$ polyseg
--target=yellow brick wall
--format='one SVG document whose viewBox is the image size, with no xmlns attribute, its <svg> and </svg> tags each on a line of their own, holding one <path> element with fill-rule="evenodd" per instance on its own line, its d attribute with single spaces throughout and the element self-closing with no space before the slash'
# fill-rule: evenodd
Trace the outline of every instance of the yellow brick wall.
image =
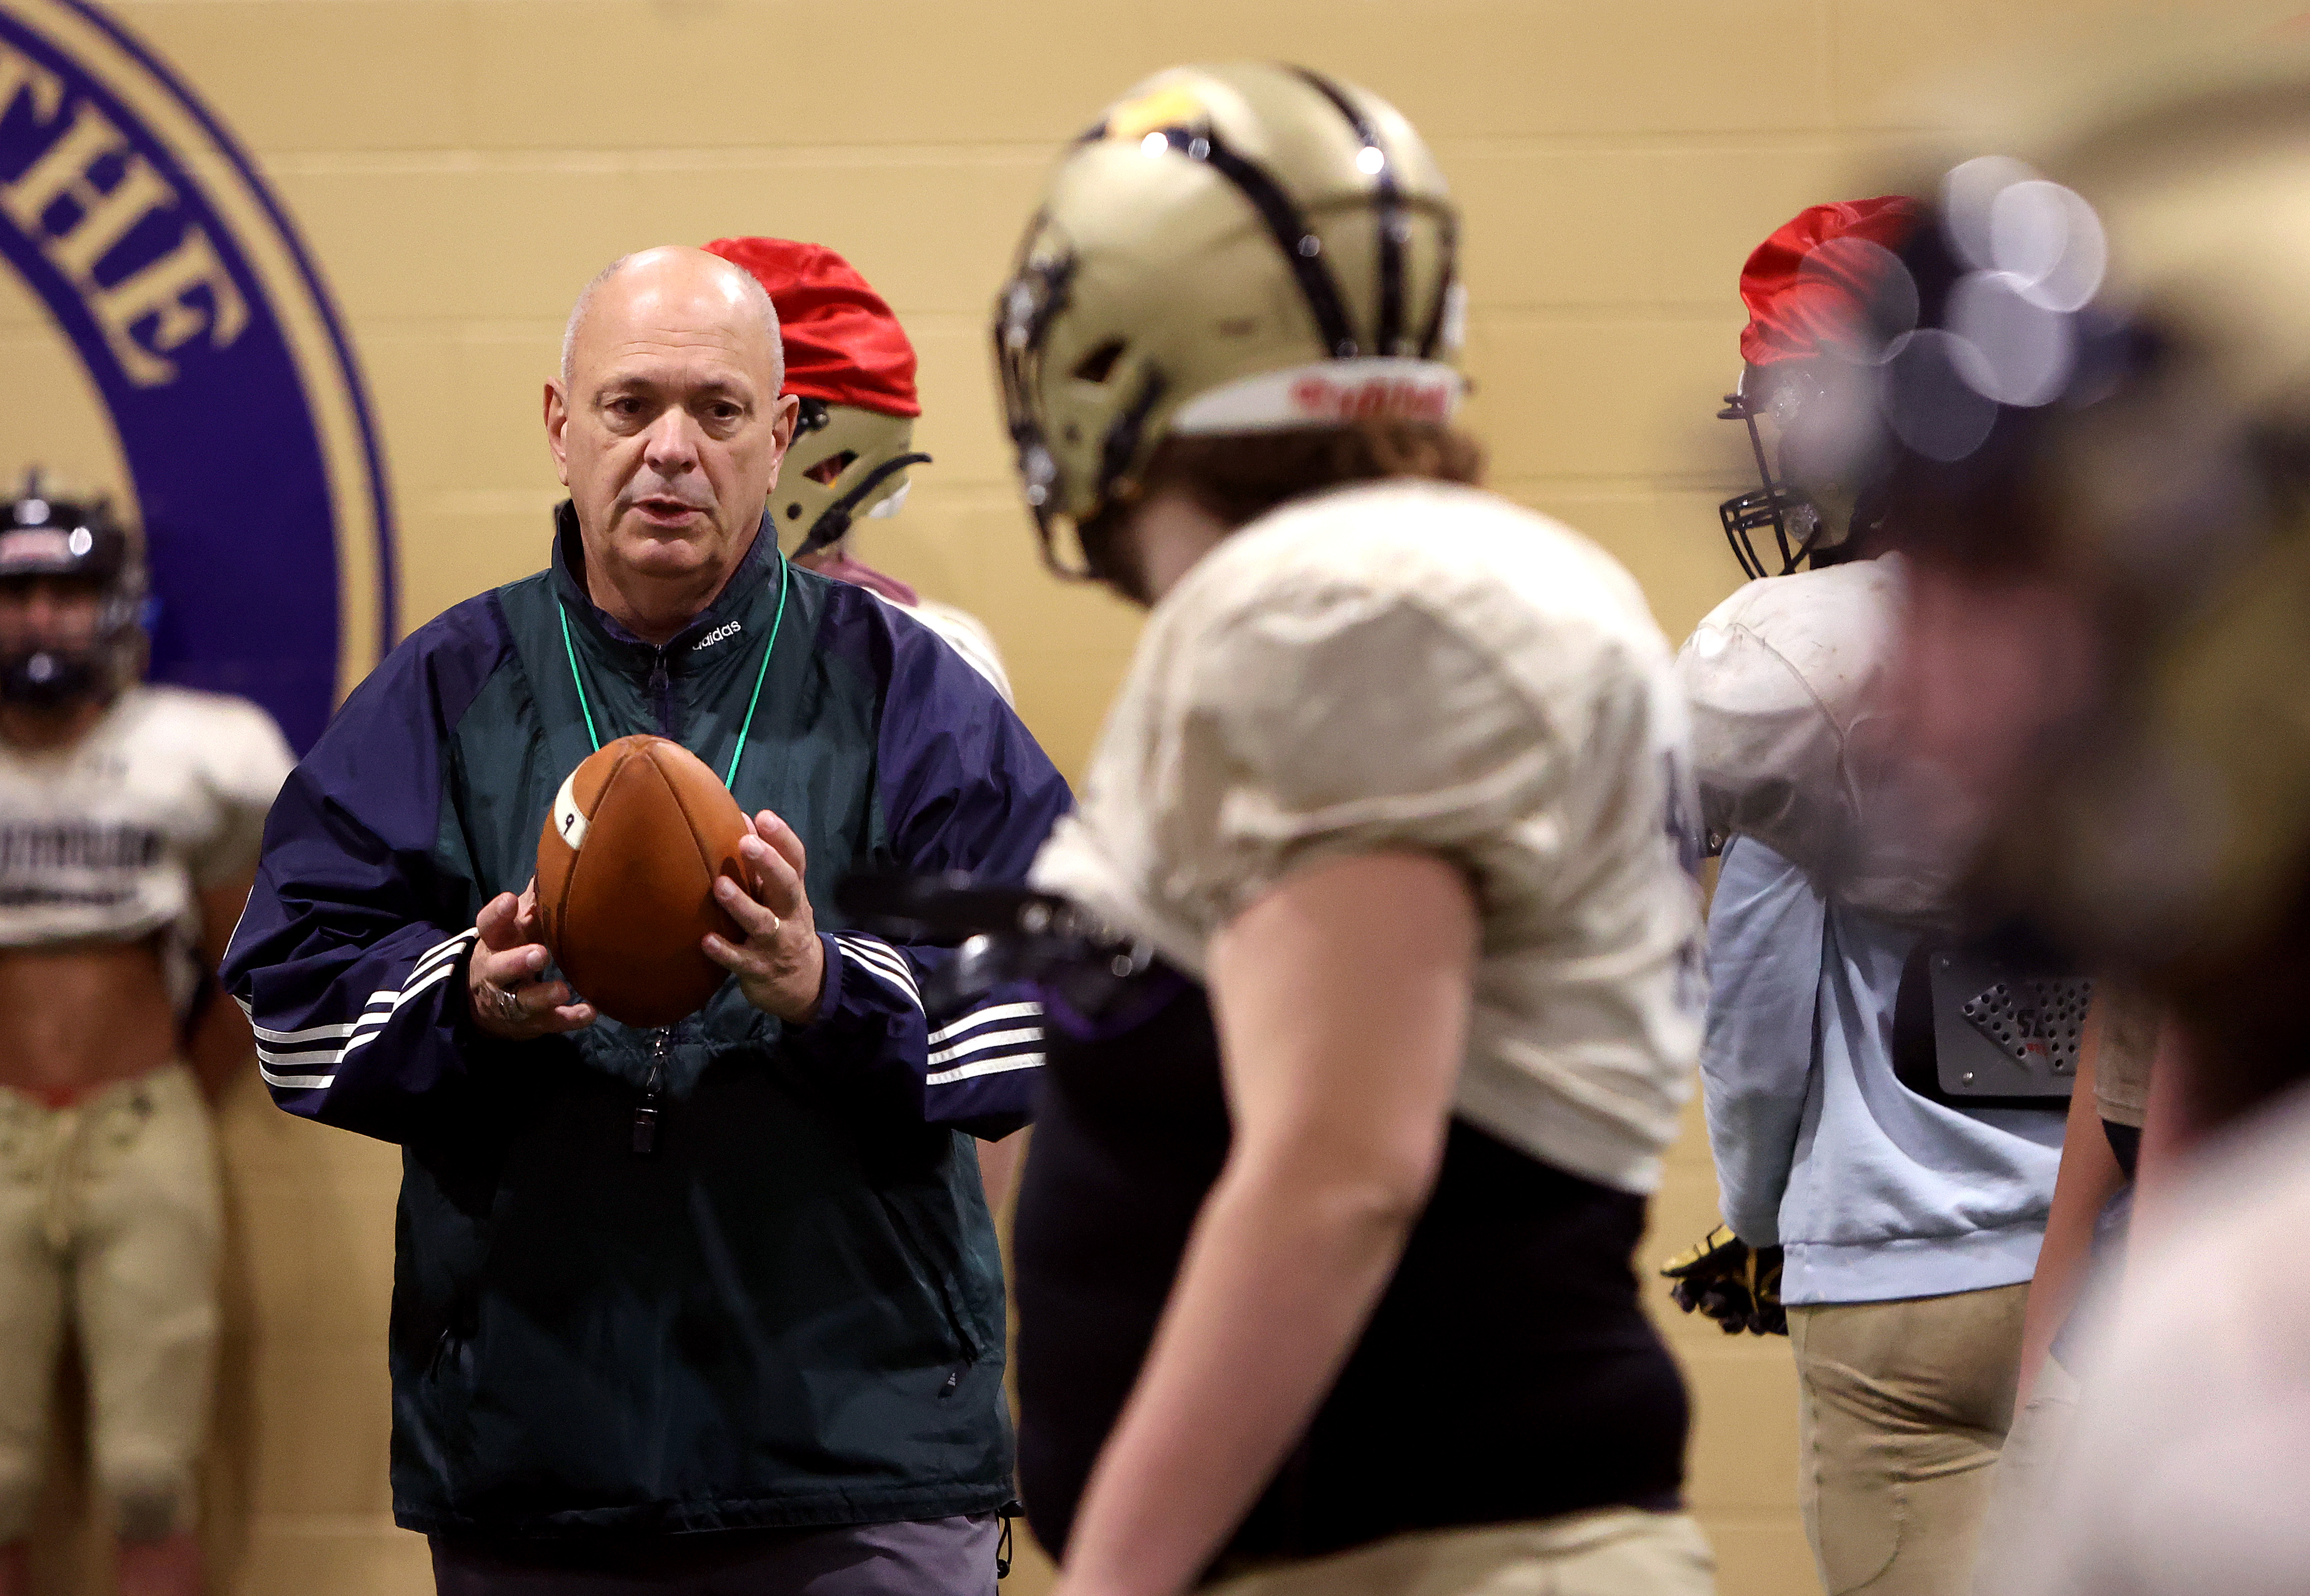
<svg viewBox="0 0 2310 1596">
<path fill-rule="evenodd" d="M 1748 248 L 1802 204 L 1849 195 L 1858 169 L 1919 122 L 1917 90 L 1954 66 L 2058 55 L 2176 24 L 2236 33 L 2295 7 L 2236 0 L 117 0 L 109 9 L 174 65 L 259 159 L 319 258 L 371 381 L 401 519 L 402 625 L 541 563 L 554 482 L 538 427 L 539 395 L 573 291 L 614 254 L 656 242 L 770 231 L 836 245 L 888 293 L 921 348 L 925 468 L 905 516 L 862 534 L 867 557 L 985 616 L 1010 658 L 1024 715 L 1065 770 L 1077 771 L 1134 636 L 1126 611 L 1043 577 L 1008 481 L 984 352 L 986 311 L 1051 152 L 1110 94 L 1176 59 L 1241 56 L 1305 60 L 1389 95 L 1427 133 L 1465 204 L 1475 422 L 1489 442 L 1497 485 L 1600 538 L 1643 579 L 1664 629 L 1679 636 L 1733 582 L 1712 507 L 1738 476 L 1713 408 L 1736 371 L 1734 276 Z M 387 1411 L 382 1358 L 397 1164 L 390 1149 L 279 1116 L 251 1085 L 225 1115 L 234 1215 L 232 1372 L 211 1484 L 217 1588 L 256 1596 L 362 1596 L 427 1591 L 422 1543 L 391 1528 L 383 1467 Z M 1793 1399 L 1785 1344 L 1733 1341 L 1672 1315 L 1668 1328 L 1698 1394 L 1691 1495 L 1718 1546 L 1729 1596 L 1800 1592 L 1811 1578 L 1793 1510 Z M 117 484 L 117 452 L 87 385 L 30 298 L 0 279 L 0 470 L 30 457 Z M 1711 1224 L 1715 1187 L 1696 1113 L 1673 1158 L 1647 1260 Z M 43 1559 L 48 1592 L 103 1590 L 73 1540 L 74 1496 L 60 1482 Z"/>
</svg>

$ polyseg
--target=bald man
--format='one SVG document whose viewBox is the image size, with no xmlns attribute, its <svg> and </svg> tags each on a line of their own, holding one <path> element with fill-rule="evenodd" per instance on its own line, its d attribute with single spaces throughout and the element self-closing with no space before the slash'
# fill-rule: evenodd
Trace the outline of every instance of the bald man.
<svg viewBox="0 0 2310 1596">
<path fill-rule="evenodd" d="M 772 306 L 750 274 L 699 250 L 664 247 L 617 261 L 580 295 L 543 405 L 546 438 L 563 484 L 549 569 L 458 604 L 412 636 L 354 693 L 281 795 L 224 977 L 255 1022 L 265 1080 L 287 1112 L 397 1143 L 404 1154 L 390 1342 L 395 1518 L 432 1538 L 438 1590 L 460 1596 L 657 1593 L 988 1596 L 1011 1475 L 1000 1262 L 969 1144 L 1020 1124 L 1041 1057 L 1038 1009 L 1016 992 L 930 1028 L 918 994 L 947 954 L 838 928 L 829 889 L 855 865 L 1021 876 L 1069 794 L 996 690 L 926 628 L 865 591 L 788 565 L 764 515 L 795 423 Z M 598 745 L 635 732 L 676 739 L 726 778 L 756 833 L 742 845 L 759 888 L 725 898 L 742 937 L 704 942 L 731 976 L 697 1015 L 648 1032 L 600 1016 L 551 966 L 530 890 L 539 828 L 564 777 Z"/>
</svg>

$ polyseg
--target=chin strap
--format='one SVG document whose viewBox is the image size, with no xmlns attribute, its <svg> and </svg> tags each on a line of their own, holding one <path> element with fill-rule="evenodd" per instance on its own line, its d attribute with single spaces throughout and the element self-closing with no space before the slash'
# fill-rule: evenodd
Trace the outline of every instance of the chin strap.
<svg viewBox="0 0 2310 1596">
<path fill-rule="evenodd" d="M 916 464 L 931 464 L 932 457 L 923 453 L 908 453 L 887 460 L 867 473 L 862 481 L 828 507 L 816 520 L 791 558 L 800 559 L 839 541 L 850 529 L 857 508 L 880 484 L 896 473 Z"/>
</svg>

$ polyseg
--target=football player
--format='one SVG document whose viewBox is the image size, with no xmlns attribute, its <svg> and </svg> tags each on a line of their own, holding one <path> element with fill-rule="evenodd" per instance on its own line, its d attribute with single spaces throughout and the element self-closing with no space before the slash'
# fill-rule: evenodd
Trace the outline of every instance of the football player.
<svg viewBox="0 0 2310 1596">
<path fill-rule="evenodd" d="M 2310 666 L 2310 63 L 2298 47 L 2266 39 L 2249 59 L 2124 85 L 2038 143 L 2028 164 L 1998 154 L 1958 163 L 1932 185 L 1932 211 L 1901 253 L 1919 299 L 1914 329 L 1867 352 L 1889 369 L 1851 431 L 1889 455 L 1890 525 L 1915 560 L 1908 606 L 1905 742 L 1986 816 L 1970 874 L 1980 915 L 2021 915 L 2101 967 L 2129 974 L 2170 1006 L 2142 1135 L 2143 1186 L 2123 1296 L 2081 1360 L 2083 1394 L 2050 1514 L 1984 1586 L 2066 1596 L 2297 1591 L 2310 1560 L 2301 1327 L 2310 1294 L 2287 1261 L 2310 1215 L 2300 993 L 2310 966 L 2310 725 L 2301 701 Z M 2152 1179 L 2175 1149 L 2196 1162 Z"/>
<path fill-rule="evenodd" d="M 855 555 L 849 539 L 859 521 L 896 516 L 911 490 L 910 468 L 931 458 L 913 449 L 913 424 L 919 415 L 914 346 L 889 305 L 840 255 L 824 246 L 771 238 L 730 238 L 703 247 L 748 271 L 761 283 L 776 308 L 786 357 L 786 391 L 802 401 L 796 432 L 771 506 L 773 523 L 784 535 L 798 534 L 791 558 L 807 568 L 865 587 L 908 612 L 942 638 L 1010 702 L 1013 695 L 995 643 L 985 625 L 959 607 L 925 599 L 912 585 L 869 566 Z"/>
<path fill-rule="evenodd" d="M 1478 449 L 1456 426 L 1462 312 L 1455 209 L 1426 144 L 1394 107 L 1358 87 L 1285 65 L 1247 65 L 1164 72 L 1114 104 L 1058 163 L 996 308 L 994 345 L 1024 491 L 1053 566 L 1100 581 L 1151 612 L 1098 750 L 1081 810 L 1045 847 L 1033 879 L 1109 929 L 1116 945 L 1090 973 L 1114 989 L 1063 1007 L 1017 1228 L 1022 1494 L 1069 1595 L 1333 1592 L 1707 1592 L 1712 1561 L 1680 1497 L 1686 1395 L 1639 1305 L 1629 1261 L 1692 1075 L 1700 984 L 1683 715 L 1665 646 L 1630 576 L 1578 533 L 1477 488 Z"/>
<path fill-rule="evenodd" d="M 2010 972 L 1964 985 L 1954 977 L 1983 961 L 1932 933 L 1950 916 L 1949 881 L 1916 863 L 1921 804 L 1887 817 L 1906 797 L 1880 702 L 1893 655 L 1903 572 L 1879 536 L 1882 496 L 1840 443 L 1847 388 L 1871 373 L 1860 352 L 1907 312 L 1907 282 L 1894 252 L 1915 225 L 1916 204 L 1891 196 L 1809 207 L 1759 246 L 1741 273 L 1743 377 L 1724 414 L 1745 424 L 1765 484 L 1722 507 L 1725 529 L 1752 580 L 1707 617 L 1678 657 L 1689 698 L 1703 820 L 1725 844 L 1708 927 L 1712 985 L 1702 1080 L 1723 1210 L 1737 1243 L 1675 1263 L 1681 1301 L 1756 1253 L 1785 1313 L 1799 1375 L 1800 1506 L 1825 1591 L 1959 1596 L 1967 1589 L 1999 1445 L 2011 1421 L 2027 1296 L 2054 1184 L 2067 1081 L 2054 1070 L 2073 1054 L 2082 983 L 2051 989 L 2078 1006 L 2041 1076 L 1940 1067 L 1960 1037 L 1936 1038 L 1936 1000 L 1962 1003 Z M 1778 569 L 1749 541 L 1769 524 Z"/>
<path fill-rule="evenodd" d="M 40 1487 L 57 1360 L 66 1335 L 76 1337 L 87 1376 L 92 1471 L 118 1525 L 118 1584 L 125 1596 L 190 1596 L 199 1588 L 193 1478 L 206 1428 L 216 1338 L 220 1198 L 207 1105 L 247 1063 L 252 1037 L 245 1019 L 217 990 L 213 972 L 248 894 L 265 813 L 291 762 L 278 729 L 261 708 L 237 698 L 142 683 L 145 576 L 135 536 L 101 502 L 54 494 L 37 477 L 0 509 L 0 1596 L 29 1590 L 25 1544 Z"/>
</svg>

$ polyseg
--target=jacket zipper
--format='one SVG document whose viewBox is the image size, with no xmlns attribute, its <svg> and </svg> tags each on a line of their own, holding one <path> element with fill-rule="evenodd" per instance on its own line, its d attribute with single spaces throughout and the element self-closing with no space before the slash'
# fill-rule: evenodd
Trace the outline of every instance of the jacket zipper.
<svg viewBox="0 0 2310 1596">
<path fill-rule="evenodd" d="M 650 1064 L 643 1097 L 635 1109 L 632 1128 L 632 1151 L 636 1156 L 647 1157 L 655 1153 L 664 1086 L 665 1060 L 671 1048 L 667 1029 L 659 1027 L 651 1033 Z"/>
<path fill-rule="evenodd" d="M 635 1109 L 632 1131 L 632 1150 L 636 1156 L 654 1156 L 663 1102 L 666 1063 L 671 1048 L 670 1029 L 659 1027 L 651 1032 L 649 1069 L 642 1099 Z M 660 734 L 679 743 L 682 741 L 675 725 L 669 665 L 670 645 L 655 647 L 647 684 Z"/>
<path fill-rule="evenodd" d="M 682 741 L 673 721 L 673 709 L 666 648 L 662 646 L 655 650 L 653 665 L 648 678 L 648 688 L 652 697 L 654 712 L 661 735 L 676 742 Z"/>
</svg>

